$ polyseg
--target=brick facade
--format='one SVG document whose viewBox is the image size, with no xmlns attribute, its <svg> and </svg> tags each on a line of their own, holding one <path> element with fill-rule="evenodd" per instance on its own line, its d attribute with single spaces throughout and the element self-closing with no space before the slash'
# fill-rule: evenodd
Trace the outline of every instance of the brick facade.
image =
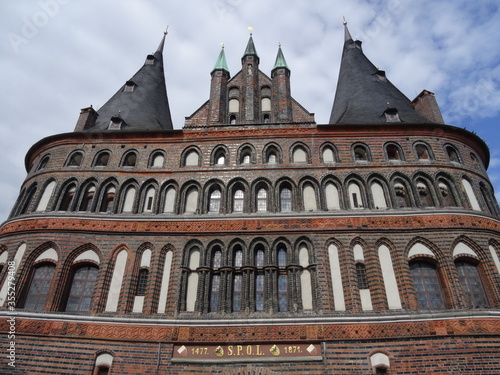
<svg viewBox="0 0 500 375">
<path fill-rule="evenodd" d="M 187 119 L 184 130 L 90 132 L 94 110 L 84 109 L 75 132 L 47 137 L 33 146 L 25 157 L 28 174 L 8 220 L 0 228 L 0 298 L 0 334 L 9 335 L 11 316 L 15 316 L 16 368 L 1 360 L 0 373 L 97 374 L 106 367 L 109 374 L 374 374 L 498 374 L 500 367 L 500 213 L 486 170 L 489 160 L 488 148 L 479 137 L 463 129 L 438 123 L 336 124 L 316 125 L 309 113 L 290 97 L 288 67 L 279 66 L 269 78 L 257 68 L 259 60 L 252 43 L 242 61 L 242 70 L 230 79 L 221 60 L 213 72 L 209 101 Z M 98 272 L 89 294 L 88 309 L 69 310 L 77 271 L 84 268 Z M 414 265 L 425 265 L 440 288 L 426 297 L 440 299 L 442 306 L 424 306 Z M 6 287 L 11 263 L 16 267 L 16 308 L 10 311 Z M 37 295 L 33 290 L 34 274 L 40 267 L 51 271 L 46 291 Z M 229 100 L 234 87 L 241 93 L 239 123 L 230 124 Z M 271 102 L 270 121 L 263 124 L 261 106 L 263 89 L 269 88 Z M 147 274 L 145 294 L 138 293 L 139 274 Z M 463 283 L 478 279 L 474 293 Z M 96 162 L 103 152 L 110 154 L 106 163 Z M 74 152 L 81 153 L 81 161 L 69 162 Z M 135 154 L 133 166 L 124 161 L 131 152 Z M 40 304 L 28 305 L 35 294 Z"/>
</svg>

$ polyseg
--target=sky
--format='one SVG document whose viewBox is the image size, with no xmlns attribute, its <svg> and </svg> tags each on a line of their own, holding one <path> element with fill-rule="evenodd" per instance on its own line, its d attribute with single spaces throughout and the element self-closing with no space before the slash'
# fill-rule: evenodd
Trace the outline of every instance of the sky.
<svg viewBox="0 0 500 375">
<path fill-rule="evenodd" d="M 0 146 L 3 156 L 0 172 L 0 222 L 5 220 L 13 206 L 26 175 L 23 158 L 34 143 L 47 136 L 73 131 L 81 108 L 91 105 L 98 110 L 142 65 L 147 55 L 155 51 L 168 24 L 168 34 L 164 50 L 165 71 L 169 101 L 175 128 L 181 129 L 185 119 L 208 99 L 211 73 L 223 42 L 230 72 L 234 76 L 241 68 L 241 61 L 249 36 L 249 27 L 253 27 L 253 36 L 262 71 L 270 76 L 280 42 L 291 73 L 292 96 L 315 116 L 317 124 L 328 123 L 335 92 L 343 44 L 343 16 L 345 16 L 352 37 L 362 41 L 364 53 L 411 100 L 424 89 L 435 93 L 446 123 L 473 131 L 485 140 L 490 148 L 491 157 L 488 173 L 500 201 L 500 2 L 496 0 L 309 0 L 186 0 L 182 1 L 76 0 L 22 1 L 2 1 L 0 7 L 0 84 L 3 90 L 0 102 Z"/>
</svg>

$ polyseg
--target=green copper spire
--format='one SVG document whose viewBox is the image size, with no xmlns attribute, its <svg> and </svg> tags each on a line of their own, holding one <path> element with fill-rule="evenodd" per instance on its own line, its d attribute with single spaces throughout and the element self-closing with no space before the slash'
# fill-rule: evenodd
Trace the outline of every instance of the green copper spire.
<svg viewBox="0 0 500 375">
<path fill-rule="evenodd" d="M 222 46 L 222 48 L 214 67 L 213 70 L 224 70 L 228 72 L 229 72 L 229 70 L 227 64 L 224 50 L 224 46 Z"/>
<path fill-rule="evenodd" d="M 281 44 L 280 44 L 274 67 L 273 66 L 273 70 L 277 68 L 285 68 L 289 70 L 290 70 L 289 67 L 288 67 L 285 59 L 281 48 Z"/>
</svg>

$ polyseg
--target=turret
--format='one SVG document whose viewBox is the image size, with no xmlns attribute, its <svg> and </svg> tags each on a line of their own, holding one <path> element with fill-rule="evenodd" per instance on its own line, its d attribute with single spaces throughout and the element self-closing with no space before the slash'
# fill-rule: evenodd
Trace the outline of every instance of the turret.
<svg viewBox="0 0 500 375">
<path fill-rule="evenodd" d="M 255 48 L 254 42 L 251 34 L 245 51 L 241 61 L 242 61 L 243 87 L 244 92 L 242 94 L 242 109 L 241 114 L 242 118 L 239 122 L 246 123 L 254 123 L 255 121 L 259 121 L 260 106 L 259 93 L 259 64 L 260 60 Z"/>
<path fill-rule="evenodd" d="M 274 67 L 271 72 L 272 82 L 272 101 L 273 121 L 279 123 L 291 122 L 293 119 L 292 103 L 290 83 L 290 76 L 291 72 L 286 62 L 280 44 Z"/>
<path fill-rule="evenodd" d="M 227 85 L 230 75 L 227 65 L 223 46 L 215 65 L 211 73 L 211 81 L 209 105 L 209 110 L 208 121 L 209 125 L 222 124 L 227 123 L 228 119 L 227 118 Z"/>
</svg>

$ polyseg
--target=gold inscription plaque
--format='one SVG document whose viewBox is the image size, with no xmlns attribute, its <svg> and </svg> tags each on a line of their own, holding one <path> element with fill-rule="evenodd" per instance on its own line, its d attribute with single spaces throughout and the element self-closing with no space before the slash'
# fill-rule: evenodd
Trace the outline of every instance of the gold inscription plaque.
<svg viewBox="0 0 500 375">
<path fill-rule="evenodd" d="M 249 362 L 291 360 L 304 361 L 311 361 L 322 360 L 322 352 L 320 343 L 293 343 L 287 344 L 281 343 L 277 344 L 234 344 L 204 345 L 182 344 L 174 345 L 172 361 L 195 362 L 209 361 L 211 360 L 229 362 Z"/>
</svg>

